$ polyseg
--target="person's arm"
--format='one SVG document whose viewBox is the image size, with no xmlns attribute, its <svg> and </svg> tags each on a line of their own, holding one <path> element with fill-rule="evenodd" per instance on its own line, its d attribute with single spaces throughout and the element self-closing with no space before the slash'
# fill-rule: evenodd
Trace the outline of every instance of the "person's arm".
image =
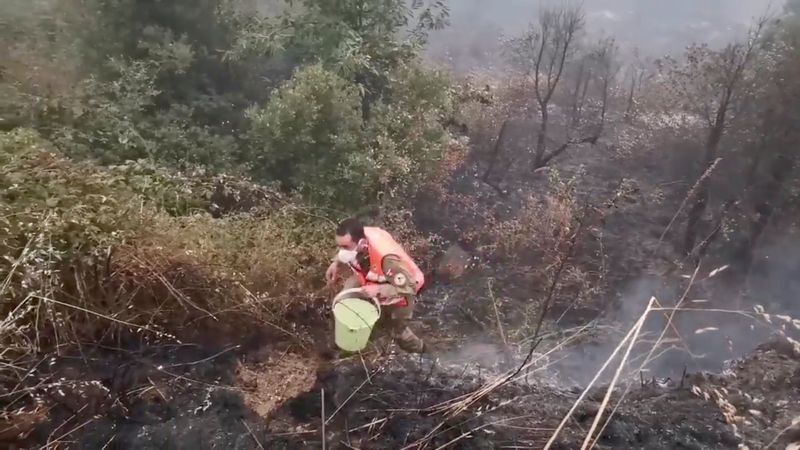
<svg viewBox="0 0 800 450">
<path fill-rule="evenodd" d="M 330 284 L 334 282 L 345 265 L 339 261 L 337 253 L 333 255 L 331 263 L 326 270 L 325 277 L 326 277 L 326 281 Z"/>
<path fill-rule="evenodd" d="M 383 271 L 386 276 L 386 283 L 379 284 L 379 298 L 383 300 L 382 303 L 389 305 L 395 303 L 401 302 L 403 299 L 416 296 L 416 282 L 409 272 L 404 266 L 399 258 L 389 256 L 383 260 Z"/>
</svg>

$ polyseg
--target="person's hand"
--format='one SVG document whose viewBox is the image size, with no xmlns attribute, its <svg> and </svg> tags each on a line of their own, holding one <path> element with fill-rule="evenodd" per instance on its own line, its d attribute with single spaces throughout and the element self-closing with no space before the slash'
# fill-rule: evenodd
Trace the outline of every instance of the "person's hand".
<svg viewBox="0 0 800 450">
<path fill-rule="evenodd" d="M 336 262 L 332 262 L 330 266 L 327 269 L 325 275 L 326 280 L 329 285 L 335 282 L 338 275 L 338 263 Z"/>
<path fill-rule="evenodd" d="M 361 289 L 364 294 L 365 295 L 371 298 L 377 298 L 379 294 L 381 289 L 380 285 L 374 284 L 370 284 L 363 286 Z"/>
</svg>

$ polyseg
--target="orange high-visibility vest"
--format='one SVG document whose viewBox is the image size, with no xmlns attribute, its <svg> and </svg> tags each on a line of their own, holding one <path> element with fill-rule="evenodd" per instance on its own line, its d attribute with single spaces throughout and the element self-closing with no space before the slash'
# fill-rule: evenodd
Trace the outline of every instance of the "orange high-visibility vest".
<svg viewBox="0 0 800 450">
<path fill-rule="evenodd" d="M 389 233 L 382 229 L 375 227 L 364 227 L 365 236 L 368 242 L 369 261 L 370 265 L 368 271 L 378 276 L 388 278 L 394 274 L 387 275 L 383 269 L 383 262 L 387 256 L 394 256 L 400 259 L 411 277 L 416 281 L 416 292 L 419 293 L 423 286 L 425 281 L 424 274 L 405 251 L 402 247 Z M 357 275 L 362 286 L 374 281 L 367 279 L 367 274 L 357 271 L 354 267 L 354 271 Z"/>
</svg>

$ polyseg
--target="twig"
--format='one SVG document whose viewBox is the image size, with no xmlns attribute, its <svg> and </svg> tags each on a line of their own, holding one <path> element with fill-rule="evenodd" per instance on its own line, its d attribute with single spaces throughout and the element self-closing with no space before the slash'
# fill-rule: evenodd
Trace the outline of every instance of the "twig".
<svg viewBox="0 0 800 450">
<path fill-rule="evenodd" d="M 336 415 L 352 398 L 359 390 L 371 380 L 371 376 L 368 376 L 344 401 L 341 405 L 339 405 L 335 411 L 330 415 L 325 423 L 329 423 Z M 380 367 L 374 371 L 373 370 L 372 376 L 373 376 L 384 367 Z"/>
<path fill-rule="evenodd" d="M 358 352 L 360 353 L 358 353 L 367 378 L 367 382 L 370 382 L 371 379 L 370 374 L 365 361 L 363 357 L 363 355 L 361 351 Z"/>
<path fill-rule="evenodd" d="M 492 285 L 492 279 L 490 278 L 487 282 L 488 292 L 492 302 L 496 318 L 498 329 L 505 348 L 507 353 L 508 348 L 508 344 L 503 327 L 500 317 L 496 299 L 493 292 Z"/>
<path fill-rule="evenodd" d="M 466 431 L 457 437 L 440 446 L 435 449 L 438 450 L 442 450 L 464 438 L 469 437 L 473 433 L 480 430 L 494 425 L 498 425 L 515 420 L 523 419 L 537 416 L 534 414 L 527 414 L 529 415 L 524 415 L 502 419 L 487 423 Z"/>
<path fill-rule="evenodd" d="M 148 269 L 151 274 L 161 283 L 174 298 L 183 305 L 185 302 L 197 310 L 205 313 L 216 321 L 220 321 L 214 314 L 198 305 L 166 279 L 162 274 L 152 269 L 150 264 L 147 264 L 138 257 L 133 258 L 144 268 Z"/>
<path fill-rule="evenodd" d="M 597 382 L 602 374 L 610 364 L 622 348 L 623 346 L 640 327 L 640 323 L 646 314 L 643 314 L 632 327 L 620 343 L 615 349 L 595 375 L 593 379 L 591 380 L 562 420 L 548 441 L 543 450 L 547 450 L 552 446 L 561 430 L 562 430 L 580 404 L 588 394 L 593 385 Z M 649 313 L 649 307 L 645 312 L 645 313 Z"/>
<path fill-rule="evenodd" d="M 713 172 L 722 159 L 723 158 L 717 158 L 698 179 L 687 194 L 680 206 L 660 236 L 658 242 L 654 248 L 653 253 L 657 252 L 661 245 L 666 235 L 669 231 L 674 223 L 683 211 L 687 204 L 694 196 L 703 183 Z"/>
<path fill-rule="evenodd" d="M 241 347 L 240 345 L 235 345 L 206 358 L 200 360 L 187 363 L 171 364 L 173 365 L 162 366 L 162 368 L 170 368 L 179 367 L 190 366 L 203 363 L 214 359 L 232 350 L 237 349 Z"/>
<path fill-rule="evenodd" d="M 651 349 L 644 361 L 643 366 L 650 363 L 650 359 L 662 340 L 663 340 L 667 332 L 667 330 L 674 327 L 673 321 L 676 313 L 676 311 L 672 311 L 667 318 L 667 323 L 662 331 L 655 344 Z M 698 263 L 683 294 L 676 304 L 676 308 L 680 308 L 690 292 L 701 266 L 702 265 Z"/>
<path fill-rule="evenodd" d="M 687 372 L 687 368 L 688 369 L 686 365 L 684 365 L 684 368 L 682 373 L 681 380 L 680 384 L 679 389 L 683 389 L 686 376 Z"/>
<path fill-rule="evenodd" d="M 325 392 L 323 387 L 321 390 L 321 432 L 322 446 L 322 450 L 326 450 L 326 434 L 325 427 L 326 423 L 325 416 Z"/>
<path fill-rule="evenodd" d="M 265 450 L 263 446 L 258 439 L 254 433 L 245 420 L 241 419 L 242 422 L 257 445 L 261 450 Z"/>
<path fill-rule="evenodd" d="M 459 396 L 445 402 L 433 406 L 427 410 L 432 413 L 438 413 L 445 412 L 449 415 L 456 415 L 483 398 L 504 384 L 510 382 L 523 378 L 525 375 L 519 375 L 519 373 L 529 368 L 578 337 L 582 335 L 584 330 L 590 326 L 587 324 L 540 356 L 524 364 L 514 371 L 498 377 L 494 380 L 485 384 L 480 388 L 470 393 Z"/>
<path fill-rule="evenodd" d="M 97 417 L 93 417 L 88 420 L 80 425 L 77 426 L 68 432 L 62 435 L 58 438 L 52 442 L 48 442 L 42 449 L 48 449 L 60 442 L 63 439 L 73 433 L 84 427 L 90 423 L 96 420 L 99 416 Z"/>
<path fill-rule="evenodd" d="M 36 295 L 32 295 L 32 298 L 36 298 L 43 301 L 78 310 L 107 320 L 138 329 L 148 331 L 159 336 L 170 336 L 165 333 L 152 329 L 142 325 L 138 325 L 128 322 L 127 322 L 105 315 L 77 306 L 65 303 L 46 297 Z"/>
<path fill-rule="evenodd" d="M 352 433 L 359 430 L 366 428 L 369 428 L 373 426 L 387 421 L 389 417 L 384 417 L 386 418 L 378 419 L 374 419 L 373 421 L 355 428 L 349 430 L 348 433 Z"/>
<path fill-rule="evenodd" d="M 581 450 L 585 450 L 590 447 L 589 444 L 596 429 L 607 406 L 615 386 L 624 367 L 629 357 L 633 347 L 637 340 L 640 332 L 645 321 L 655 300 L 655 297 L 651 298 L 645 311 L 639 320 L 634 333 L 629 342 L 625 353 L 622 358 L 611 382 L 607 389 L 605 396 L 590 428 L 582 444 Z"/>
<path fill-rule="evenodd" d="M 106 450 L 109 446 L 114 440 L 117 436 L 117 434 L 114 434 L 106 443 L 102 448 L 101 450 Z"/>
<path fill-rule="evenodd" d="M 777 442 L 779 438 L 792 429 L 798 427 L 799 423 L 795 421 L 800 420 L 800 418 L 796 418 L 791 424 L 779 432 L 764 448 L 765 450 L 768 449 Z M 790 449 L 790 445 L 785 448 Z"/>
</svg>

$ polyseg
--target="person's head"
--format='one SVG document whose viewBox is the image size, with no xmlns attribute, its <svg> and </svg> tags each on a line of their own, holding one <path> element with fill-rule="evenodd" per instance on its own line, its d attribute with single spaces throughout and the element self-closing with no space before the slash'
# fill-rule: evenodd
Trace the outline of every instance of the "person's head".
<svg viewBox="0 0 800 450">
<path fill-rule="evenodd" d="M 337 228 L 335 240 L 339 249 L 338 258 L 342 263 L 350 263 L 355 260 L 359 252 L 364 250 L 366 241 L 363 224 L 357 218 L 348 218 L 340 223 Z"/>
</svg>

